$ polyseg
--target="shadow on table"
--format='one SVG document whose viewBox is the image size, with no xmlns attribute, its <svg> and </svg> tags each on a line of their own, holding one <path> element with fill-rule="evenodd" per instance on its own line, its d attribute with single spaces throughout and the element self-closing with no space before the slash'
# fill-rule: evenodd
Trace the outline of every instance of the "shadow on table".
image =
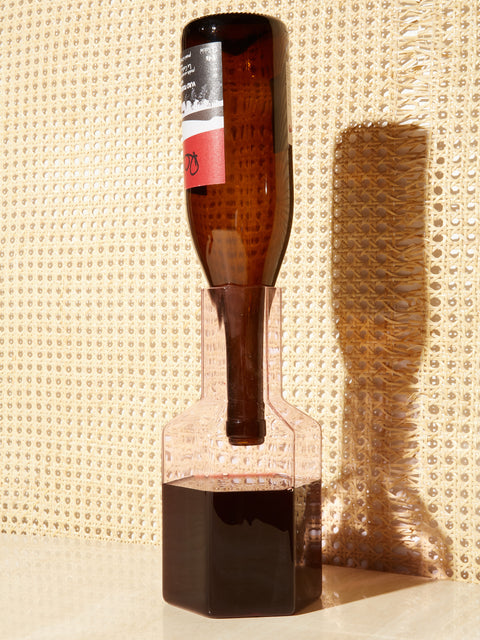
<svg viewBox="0 0 480 640">
<path fill-rule="evenodd" d="M 342 567 L 336 567 L 325 565 L 323 569 L 323 592 L 321 598 L 298 613 L 298 615 L 329 608 L 409 588 L 430 583 L 432 579 L 416 576 L 408 576 L 377 571 L 367 571 Z"/>
</svg>

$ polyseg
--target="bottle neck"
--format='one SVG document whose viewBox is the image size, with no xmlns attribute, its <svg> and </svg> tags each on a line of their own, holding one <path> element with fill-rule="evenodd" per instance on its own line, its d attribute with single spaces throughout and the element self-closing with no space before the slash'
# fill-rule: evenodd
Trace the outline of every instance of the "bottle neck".
<svg viewBox="0 0 480 640">
<path fill-rule="evenodd" d="M 202 289 L 202 398 L 214 399 L 220 402 L 228 402 L 234 414 L 237 410 L 235 405 L 248 403 L 255 394 L 257 403 L 261 405 L 267 402 L 270 396 L 281 396 L 281 290 L 273 287 L 228 285 Z"/>
</svg>

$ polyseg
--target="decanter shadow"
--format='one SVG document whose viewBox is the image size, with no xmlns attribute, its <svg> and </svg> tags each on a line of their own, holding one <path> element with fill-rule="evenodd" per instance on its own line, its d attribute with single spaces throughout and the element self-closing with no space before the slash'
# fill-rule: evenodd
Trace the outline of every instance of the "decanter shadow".
<svg viewBox="0 0 480 640">
<path fill-rule="evenodd" d="M 426 342 L 427 328 L 427 293 L 425 239 L 425 196 L 428 138 L 428 130 L 412 124 L 372 123 L 352 126 L 342 131 L 336 143 L 333 177 L 332 248 L 332 296 L 335 320 L 346 371 L 342 441 L 342 470 L 337 480 L 325 488 L 323 501 L 324 519 L 330 528 L 324 532 L 324 559 L 326 563 L 419 575 L 440 577 L 450 575 L 448 548 L 439 528 L 419 494 L 419 397 L 417 376 Z"/>
</svg>

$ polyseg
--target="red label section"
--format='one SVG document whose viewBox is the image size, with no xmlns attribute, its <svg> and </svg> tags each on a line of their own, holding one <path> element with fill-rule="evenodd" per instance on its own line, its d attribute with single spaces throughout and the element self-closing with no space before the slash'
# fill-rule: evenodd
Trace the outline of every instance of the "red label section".
<svg viewBox="0 0 480 640">
<path fill-rule="evenodd" d="M 225 183 L 224 138 L 224 129 L 220 128 L 192 136 L 186 139 L 183 144 L 184 152 L 184 183 L 186 189 L 211 184 L 221 184 Z"/>
</svg>

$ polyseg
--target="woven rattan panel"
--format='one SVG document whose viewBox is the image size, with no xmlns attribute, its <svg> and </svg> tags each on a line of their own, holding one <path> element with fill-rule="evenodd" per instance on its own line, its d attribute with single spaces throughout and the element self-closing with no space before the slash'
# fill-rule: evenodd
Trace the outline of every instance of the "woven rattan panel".
<svg viewBox="0 0 480 640">
<path fill-rule="evenodd" d="M 1 531 L 8 533 L 39 533 L 159 543 L 162 426 L 200 393 L 199 288 L 205 283 L 189 238 L 183 199 L 180 143 L 179 40 L 182 24 L 202 13 L 239 9 L 273 14 L 287 22 L 291 35 L 292 103 L 295 176 L 295 217 L 289 249 L 277 284 L 284 289 L 284 381 L 286 398 L 322 422 L 324 440 L 324 533 L 326 562 L 480 581 L 479 288 L 479 117 L 480 73 L 478 44 L 480 6 L 477 0 L 281 0 L 218 5 L 214 2 L 123 0 L 0 0 L 0 411 Z"/>
</svg>

